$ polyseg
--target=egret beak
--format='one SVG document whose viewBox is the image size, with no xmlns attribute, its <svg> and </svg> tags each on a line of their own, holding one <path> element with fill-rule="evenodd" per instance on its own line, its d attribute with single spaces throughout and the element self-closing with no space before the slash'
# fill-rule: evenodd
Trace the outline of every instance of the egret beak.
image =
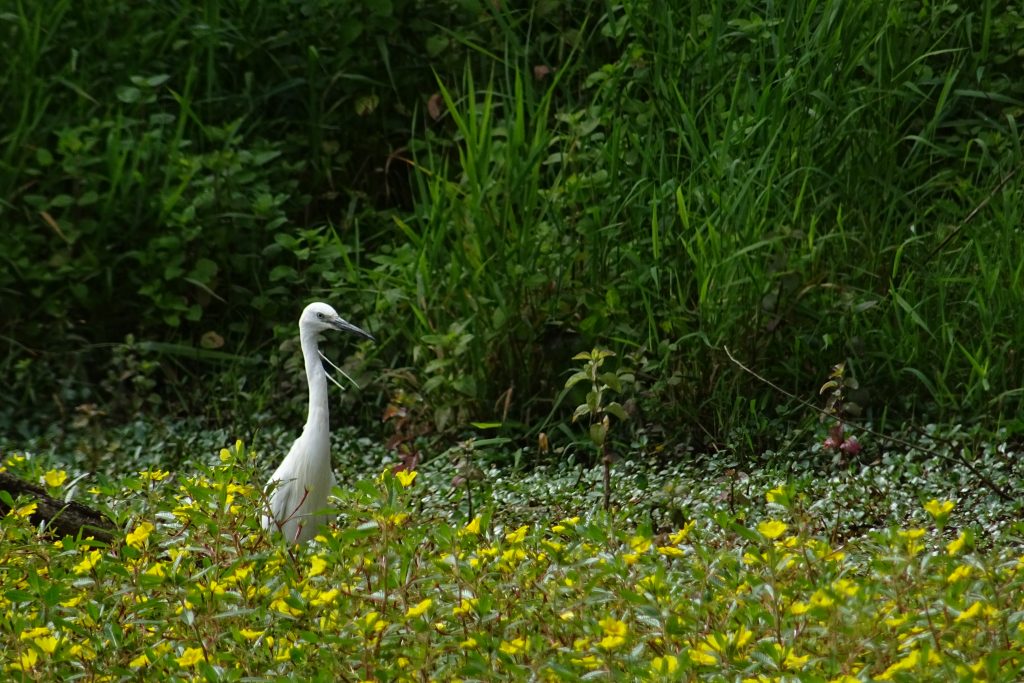
<svg viewBox="0 0 1024 683">
<path fill-rule="evenodd" d="M 335 328 L 340 331 L 352 333 L 372 341 L 376 341 L 374 337 L 366 331 L 339 317 L 332 321 L 331 321 Z"/>
</svg>

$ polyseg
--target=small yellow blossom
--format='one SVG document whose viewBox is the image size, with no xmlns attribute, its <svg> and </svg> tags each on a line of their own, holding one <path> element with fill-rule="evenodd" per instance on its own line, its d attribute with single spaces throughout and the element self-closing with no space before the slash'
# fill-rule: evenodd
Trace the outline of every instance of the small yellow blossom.
<svg viewBox="0 0 1024 683">
<path fill-rule="evenodd" d="M 525 652 L 527 648 L 527 642 L 522 638 L 516 638 L 511 641 L 502 641 L 499 647 L 501 652 L 513 656 Z"/>
<path fill-rule="evenodd" d="M 147 521 L 140 524 L 126 535 L 126 543 L 130 546 L 141 549 L 145 544 L 150 535 L 155 528 L 153 524 Z"/>
<path fill-rule="evenodd" d="M 652 547 L 652 543 L 649 538 L 641 536 L 634 536 L 629 541 L 629 545 L 635 554 L 642 554 L 647 552 Z"/>
<path fill-rule="evenodd" d="M 924 507 L 925 511 L 936 520 L 944 520 L 952 510 L 954 508 L 954 504 L 952 501 L 946 500 L 940 502 L 936 499 L 932 499 L 925 504 Z"/>
<path fill-rule="evenodd" d="M 783 663 L 784 667 L 789 670 L 798 670 L 803 668 L 809 660 L 810 655 L 797 656 L 791 652 L 788 652 Z"/>
<path fill-rule="evenodd" d="M 575 618 L 575 614 L 572 610 L 567 610 L 559 613 L 559 619 L 563 621 L 571 621 Z"/>
<path fill-rule="evenodd" d="M 61 486 L 67 480 L 67 471 L 50 469 L 44 475 L 44 480 L 47 486 L 53 488 Z"/>
<path fill-rule="evenodd" d="M 308 576 L 313 577 L 323 574 L 328 564 L 325 558 L 320 555 L 313 555 L 310 559 L 310 568 Z"/>
<path fill-rule="evenodd" d="M 178 665 L 182 667 L 192 667 L 204 660 L 203 650 L 200 648 L 186 648 L 181 656 L 176 658 Z"/>
<path fill-rule="evenodd" d="M 424 614 L 431 606 L 433 601 L 429 597 L 420 602 L 415 606 L 408 609 L 405 615 L 408 618 L 418 617 Z"/>
<path fill-rule="evenodd" d="M 770 503 L 775 503 L 784 504 L 788 497 L 786 487 L 785 485 L 780 485 L 766 492 L 766 500 Z"/>
<path fill-rule="evenodd" d="M 961 622 L 969 620 L 978 615 L 982 608 L 983 604 L 981 601 L 975 601 L 957 616 L 954 621 L 957 622 Z"/>
<path fill-rule="evenodd" d="M 511 532 L 506 533 L 505 539 L 513 544 L 521 543 L 524 539 L 530 527 L 524 525 Z"/>
<path fill-rule="evenodd" d="M 679 669 L 679 662 L 677 657 L 673 655 L 666 655 L 662 657 L 655 657 L 651 663 L 651 672 L 655 674 L 668 675 L 673 674 Z"/>
<path fill-rule="evenodd" d="M 75 565 L 73 569 L 74 573 L 80 575 L 85 574 L 91 571 L 101 559 L 102 555 L 101 551 L 97 550 L 87 551 L 81 562 Z"/>
<path fill-rule="evenodd" d="M 602 649 L 607 650 L 615 649 L 625 643 L 625 638 L 617 635 L 607 635 L 598 642 L 598 646 Z"/>
<path fill-rule="evenodd" d="M 968 535 L 966 531 L 961 531 L 957 538 L 950 542 L 946 547 L 948 556 L 954 556 L 959 554 L 966 544 L 968 539 Z"/>
<path fill-rule="evenodd" d="M 460 600 L 460 604 L 452 609 L 453 616 L 459 616 L 467 614 L 471 612 L 478 602 L 478 598 L 472 598 L 468 599 L 464 598 Z"/>
<path fill-rule="evenodd" d="M 33 670 L 38 662 L 38 654 L 36 650 L 32 649 L 27 649 L 19 656 L 18 661 L 9 665 L 9 668 L 14 670 L 27 671 Z"/>
<path fill-rule="evenodd" d="M 709 666 L 718 664 L 718 659 L 712 652 L 701 649 L 699 650 L 690 648 L 687 652 L 687 654 L 691 662 L 698 665 L 704 665 Z"/>
<path fill-rule="evenodd" d="M 150 661 L 147 655 L 144 653 L 132 659 L 129 663 L 129 667 L 135 669 L 142 668 L 150 664 Z"/>
<path fill-rule="evenodd" d="M 591 670 L 596 669 L 601 666 L 601 662 L 596 656 L 589 654 L 582 657 L 572 658 L 572 663 L 579 665 Z"/>
<path fill-rule="evenodd" d="M 972 572 L 972 567 L 969 565 L 959 565 L 946 578 L 947 583 L 953 583 L 969 577 Z"/>
<path fill-rule="evenodd" d="M 669 536 L 670 542 L 677 545 L 685 541 L 688 536 L 695 526 L 696 520 L 691 520 L 680 529 Z"/>
<path fill-rule="evenodd" d="M 285 615 L 296 617 L 302 614 L 302 610 L 292 606 L 282 598 L 277 598 L 271 602 L 271 609 Z"/>
<path fill-rule="evenodd" d="M 37 512 L 38 504 L 35 502 L 31 502 L 26 505 L 11 509 L 8 513 L 8 515 L 20 518 L 26 518 Z"/>
<path fill-rule="evenodd" d="M 396 477 L 403 488 L 411 485 L 418 475 L 417 471 L 402 470 L 396 473 Z"/>
<path fill-rule="evenodd" d="M 81 594 L 73 597 L 59 603 L 62 606 L 68 608 L 74 608 L 82 601 L 84 596 Z"/>
<path fill-rule="evenodd" d="M 33 640 L 41 637 L 50 635 L 50 629 L 46 626 L 39 627 L 36 627 L 22 631 L 19 636 L 19 640 Z"/>
<path fill-rule="evenodd" d="M 627 625 L 623 622 L 610 617 L 599 620 L 599 625 L 607 635 L 623 636 L 627 633 L 628 629 Z"/>
<path fill-rule="evenodd" d="M 766 520 L 757 525 L 757 530 L 765 537 L 773 540 L 781 536 L 787 530 L 788 526 L 784 522 L 777 520 Z"/>
<path fill-rule="evenodd" d="M 684 551 L 674 546 L 659 546 L 657 550 L 659 554 L 670 557 L 680 557 L 685 555 Z"/>
<path fill-rule="evenodd" d="M 810 608 L 808 604 L 801 601 L 797 601 L 791 604 L 789 609 L 792 614 L 797 615 L 801 615 L 807 612 Z"/>
<path fill-rule="evenodd" d="M 250 640 L 255 640 L 259 638 L 264 635 L 265 631 L 259 630 L 254 630 L 246 628 L 242 628 L 239 632 L 245 639 Z"/>
<path fill-rule="evenodd" d="M 478 515 L 471 520 L 459 533 L 460 536 L 469 535 L 479 535 L 481 531 L 481 524 L 482 518 Z"/>
<path fill-rule="evenodd" d="M 140 479 L 157 482 L 167 478 L 171 475 L 168 471 L 158 470 L 152 470 L 150 471 L 140 471 L 139 474 Z"/>
<path fill-rule="evenodd" d="M 478 647 L 478 643 L 475 638 L 470 637 L 458 643 L 461 649 L 474 649 Z"/>
</svg>

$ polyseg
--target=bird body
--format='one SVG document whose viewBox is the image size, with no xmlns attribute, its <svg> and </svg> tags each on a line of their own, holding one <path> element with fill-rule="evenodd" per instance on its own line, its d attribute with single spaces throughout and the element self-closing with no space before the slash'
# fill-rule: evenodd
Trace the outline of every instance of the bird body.
<svg viewBox="0 0 1024 683">
<path fill-rule="evenodd" d="M 308 416 L 302 432 L 270 479 L 267 486 L 270 514 L 262 518 L 263 527 L 270 530 L 278 529 L 289 542 L 302 542 L 314 538 L 328 521 L 327 500 L 336 481 L 331 466 L 327 376 L 320 359 L 317 337 L 320 332 L 331 330 L 348 331 L 372 340 L 371 335 L 341 318 L 331 306 L 317 302 L 306 307 L 299 319 L 300 342 L 308 385 Z"/>
</svg>

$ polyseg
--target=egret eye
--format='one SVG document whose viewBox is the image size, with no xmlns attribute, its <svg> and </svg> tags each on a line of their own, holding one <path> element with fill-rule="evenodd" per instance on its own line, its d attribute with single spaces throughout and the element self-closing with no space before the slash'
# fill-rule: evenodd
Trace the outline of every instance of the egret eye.
<svg viewBox="0 0 1024 683">
<path fill-rule="evenodd" d="M 318 320 L 319 319 L 324 319 L 324 314 L 322 313 L 317 313 Z"/>
</svg>

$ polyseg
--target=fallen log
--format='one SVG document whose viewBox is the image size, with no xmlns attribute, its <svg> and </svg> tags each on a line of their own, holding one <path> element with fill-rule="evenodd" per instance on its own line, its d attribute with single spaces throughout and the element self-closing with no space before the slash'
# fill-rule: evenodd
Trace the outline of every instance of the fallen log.
<svg viewBox="0 0 1024 683">
<path fill-rule="evenodd" d="M 30 521 L 37 526 L 45 521 L 45 528 L 51 534 L 61 538 L 66 536 L 85 538 L 91 536 L 98 542 L 109 544 L 120 531 L 116 525 L 103 513 L 77 502 L 60 500 L 49 496 L 43 488 L 5 472 L 0 472 L 0 490 L 8 493 L 14 501 L 20 496 L 33 498 L 37 505 L 36 509 L 29 517 Z M 0 497 L 0 514 L 6 515 L 10 510 L 10 506 Z"/>
</svg>

